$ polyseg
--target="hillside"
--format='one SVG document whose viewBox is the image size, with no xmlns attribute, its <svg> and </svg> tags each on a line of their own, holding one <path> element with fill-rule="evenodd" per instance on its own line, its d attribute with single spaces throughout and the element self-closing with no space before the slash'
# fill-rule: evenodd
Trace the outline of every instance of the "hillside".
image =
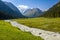
<svg viewBox="0 0 60 40">
<path fill-rule="evenodd" d="M 24 17 L 21 13 L 17 8 L 17 7 L 12 4 L 13 3 L 8 2 L 0 1 L 0 19 L 6 19 L 19 18 Z"/>
<path fill-rule="evenodd" d="M 60 2 L 59 2 L 56 4 L 47 11 L 44 13 L 45 14 L 41 16 L 46 17 L 60 17 Z"/>
<path fill-rule="evenodd" d="M 0 21 L 0 40 L 44 40 L 39 37 L 36 37 L 29 33 L 23 32 L 22 31 L 17 29 L 17 28 L 11 26 L 10 23 L 5 22 L 1 20 Z"/>
</svg>

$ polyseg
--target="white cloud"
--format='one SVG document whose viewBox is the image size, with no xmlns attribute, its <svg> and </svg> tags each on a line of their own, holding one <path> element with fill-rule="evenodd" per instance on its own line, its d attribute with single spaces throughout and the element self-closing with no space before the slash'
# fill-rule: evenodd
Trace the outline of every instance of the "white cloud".
<svg viewBox="0 0 60 40">
<path fill-rule="evenodd" d="M 19 5 L 17 6 L 20 11 L 23 11 L 29 8 L 28 6 L 24 5 Z"/>
<path fill-rule="evenodd" d="M 20 5 L 17 7 L 24 9 L 30 8 L 28 6 L 24 5 Z"/>
</svg>

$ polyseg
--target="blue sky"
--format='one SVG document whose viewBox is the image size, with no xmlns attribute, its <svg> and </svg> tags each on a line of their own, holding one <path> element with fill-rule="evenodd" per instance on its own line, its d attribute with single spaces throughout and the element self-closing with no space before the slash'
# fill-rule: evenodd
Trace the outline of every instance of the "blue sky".
<svg viewBox="0 0 60 40">
<path fill-rule="evenodd" d="M 11 2 L 16 6 L 17 6 L 21 8 L 25 7 L 26 8 L 38 8 L 42 10 L 43 11 L 47 10 L 48 9 L 58 2 L 58 0 L 2 0 L 5 1 Z"/>
</svg>

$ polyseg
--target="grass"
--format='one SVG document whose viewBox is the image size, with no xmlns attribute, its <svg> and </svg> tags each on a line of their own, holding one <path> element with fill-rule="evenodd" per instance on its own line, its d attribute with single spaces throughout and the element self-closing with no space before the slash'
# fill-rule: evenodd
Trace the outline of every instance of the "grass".
<svg viewBox="0 0 60 40">
<path fill-rule="evenodd" d="M 60 18 L 30 18 L 26 19 L 15 19 L 16 22 L 17 20 L 17 22 L 22 24 L 25 25 L 29 26 L 30 27 L 37 28 L 50 31 L 59 32 L 60 34 Z"/>
<path fill-rule="evenodd" d="M 44 40 L 39 37 L 36 37 L 29 33 L 23 32 L 22 31 L 17 29 L 18 28 L 13 27 L 8 23 L 1 20 L 0 21 L 0 40 Z"/>
</svg>

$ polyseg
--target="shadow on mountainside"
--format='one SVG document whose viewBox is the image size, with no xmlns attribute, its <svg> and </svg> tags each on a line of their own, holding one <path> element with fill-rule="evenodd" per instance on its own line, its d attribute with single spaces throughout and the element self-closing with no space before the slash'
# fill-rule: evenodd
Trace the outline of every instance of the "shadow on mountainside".
<svg viewBox="0 0 60 40">
<path fill-rule="evenodd" d="M 9 15 L 4 12 L 0 12 L 0 20 L 4 20 L 13 19 L 17 19 L 21 17 L 17 17 Z"/>
</svg>

